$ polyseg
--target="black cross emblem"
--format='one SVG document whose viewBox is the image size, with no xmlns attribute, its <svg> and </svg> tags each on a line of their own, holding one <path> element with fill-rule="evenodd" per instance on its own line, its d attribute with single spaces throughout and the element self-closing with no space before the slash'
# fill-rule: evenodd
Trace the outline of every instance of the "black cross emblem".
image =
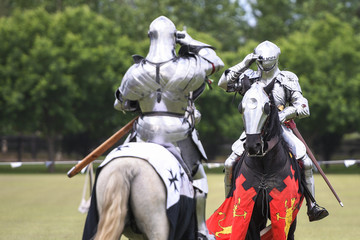
<svg viewBox="0 0 360 240">
<path fill-rule="evenodd" d="M 178 191 L 176 184 L 177 180 L 178 182 L 177 176 L 175 173 L 175 177 L 172 171 L 172 169 L 171 169 L 169 170 L 168 170 L 171 175 L 171 178 L 168 178 L 170 182 L 170 188 L 173 183 L 174 185 L 174 190 L 177 191 Z"/>
</svg>

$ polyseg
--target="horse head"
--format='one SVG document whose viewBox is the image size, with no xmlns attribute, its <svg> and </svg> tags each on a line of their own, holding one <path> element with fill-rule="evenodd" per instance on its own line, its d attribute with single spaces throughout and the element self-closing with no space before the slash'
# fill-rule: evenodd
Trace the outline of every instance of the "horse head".
<svg viewBox="0 0 360 240">
<path fill-rule="evenodd" d="M 246 135 L 246 140 L 244 145 L 245 149 L 250 156 L 264 156 L 269 148 L 269 131 L 271 131 L 268 121 L 270 116 L 274 112 L 274 107 L 273 100 L 271 96 L 271 92 L 274 86 L 274 79 L 272 82 L 265 86 L 265 84 L 258 82 L 253 83 L 249 89 L 245 93 L 241 103 L 239 105 L 239 110 L 243 115 L 243 119 L 244 127 Z"/>
</svg>

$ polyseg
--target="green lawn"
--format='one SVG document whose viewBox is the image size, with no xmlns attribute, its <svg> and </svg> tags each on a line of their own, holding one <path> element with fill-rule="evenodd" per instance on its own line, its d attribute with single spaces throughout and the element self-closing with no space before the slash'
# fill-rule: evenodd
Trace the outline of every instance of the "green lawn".
<svg viewBox="0 0 360 240">
<path fill-rule="evenodd" d="M 15 240 L 29 240 L 72 239 L 81 239 L 84 222 L 86 216 L 77 211 L 81 199 L 84 180 L 84 176 L 77 176 L 70 180 L 65 174 L 0 174 L 1 189 L 0 198 L 0 224 L 1 232 L 0 239 Z"/>
<path fill-rule="evenodd" d="M 86 215 L 80 213 L 77 209 L 80 203 L 85 177 L 81 174 L 70 179 L 64 174 L 14 174 L 0 173 L 1 186 L 0 201 L 0 227 L 1 231 L 0 238 L 9 240 L 18 239 L 27 240 L 72 239 L 81 239 L 83 227 Z M 360 192 L 359 188 L 360 174 L 329 174 L 328 177 L 344 204 L 342 209 L 319 174 L 315 175 L 317 198 L 318 203 L 328 209 L 330 216 L 318 222 L 309 223 L 307 219 L 305 204 L 301 209 L 295 238 L 303 240 L 312 239 L 336 240 L 359 239 L 360 233 L 360 210 L 359 206 Z M 207 211 L 207 217 L 222 203 L 224 194 L 222 174 L 208 174 L 209 188 Z"/>
</svg>

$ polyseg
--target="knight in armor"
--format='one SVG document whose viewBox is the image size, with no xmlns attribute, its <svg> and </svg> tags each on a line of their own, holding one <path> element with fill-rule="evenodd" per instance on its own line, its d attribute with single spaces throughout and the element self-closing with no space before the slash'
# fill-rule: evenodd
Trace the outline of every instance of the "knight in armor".
<svg viewBox="0 0 360 240">
<path fill-rule="evenodd" d="M 270 41 L 264 41 L 255 48 L 254 52 L 247 55 L 241 62 L 225 71 L 220 78 L 218 85 L 228 92 L 237 92 L 244 94 L 245 84 L 244 79 L 248 78 L 251 83 L 258 81 L 268 84 L 275 78 L 275 84 L 272 92 L 275 102 L 279 109 L 279 118 L 282 124 L 283 136 L 289 146 L 291 151 L 295 156 L 302 167 L 304 173 L 306 185 L 313 197 L 315 197 L 315 191 L 312 167 L 313 167 L 311 159 L 307 155 L 305 145 L 296 137 L 292 131 L 286 124 L 288 120 L 308 117 L 310 114 L 308 102 L 302 93 L 298 78 L 295 74 L 289 71 L 281 71 L 278 67 L 278 61 L 280 53 L 279 47 Z M 230 192 L 231 182 L 232 167 L 237 158 L 244 152 L 244 141 L 247 135 L 243 132 L 238 140 L 232 146 L 232 152 L 225 162 L 225 196 Z M 308 209 L 307 213 L 310 221 L 316 221 L 328 216 L 328 211 L 311 201 L 309 196 L 305 196 L 307 203 Z M 257 71 L 248 68 L 255 62 L 257 65 Z"/>
<path fill-rule="evenodd" d="M 145 142 L 152 142 L 162 145 L 175 155 L 184 169 L 193 180 L 196 201 L 198 229 L 198 239 L 216 239 L 208 233 L 205 221 L 205 206 L 208 189 L 207 180 L 201 161 L 208 160 L 194 125 L 200 120 L 200 114 L 194 106 L 194 102 L 200 95 L 209 81 L 207 77 L 216 72 L 225 65 L 216 54 L 213 47 L 204 43 L 195 40 L 185 31 L 177 31 L 173 22 L 166 17 L 160 16 L 150 24 L 148 35 L 150 39 L 149 52 L 145 58 L 138 56 L 133 56 L 135 62 L 128 70 L 124 76 L 120 86 L 116 92 L 115 109 L 123 111 L 140 111 L 140 116 L 134 126 L 134 131 L 129 137 L 128 141 Z M 180 44 L 179 54 L 175 50 L 176 44 Z"/>
</svg>

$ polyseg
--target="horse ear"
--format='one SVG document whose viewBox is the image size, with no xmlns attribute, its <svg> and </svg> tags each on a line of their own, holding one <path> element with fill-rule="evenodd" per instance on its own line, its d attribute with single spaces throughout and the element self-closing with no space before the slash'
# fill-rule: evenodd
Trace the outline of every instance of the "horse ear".
<svg viewBox="0 0 360 240">
<path fill-rule="evenodd" d="M 243 85 L 241 93 L 243 95 L 250 89 L 251 85 L 251 83 L 249 77 L 246 75 L 245 74 L 242 80 L 242 85 Z"/>
<path fill-rule="evenodd" d="M 275 77 L 268 85 L 264 87 L 264 91 L 267 93 L 268 96 L 270 94 L 274 87 L 275 81 Z"/>
<path fill-rule="evenodd" d="M 264 106 L 264 113 L 268 115 L 269 115 L 271 110 L 270 105 L 269 101 L 268 103 L 267 101 Z"/>
</svg>

